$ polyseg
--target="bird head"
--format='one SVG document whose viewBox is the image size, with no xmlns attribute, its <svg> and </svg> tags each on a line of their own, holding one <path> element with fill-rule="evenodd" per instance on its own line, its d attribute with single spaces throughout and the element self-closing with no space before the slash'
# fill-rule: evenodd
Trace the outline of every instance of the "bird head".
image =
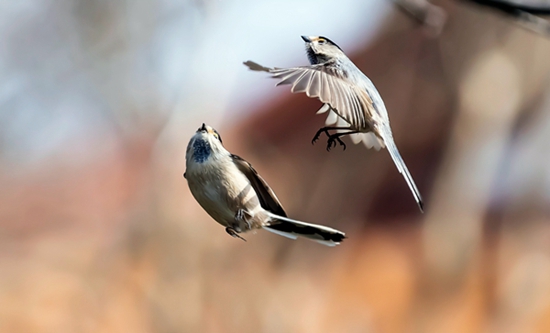
<svg viewBox="0 0 550 333">
<path fill-rule="evenodd" d="M 228 153 L 226 149 L 223 146 L 221 137 L 215 129 L 203 123 L 199 128 L 191 139 L 187 148 L 187 159 L 191 159 L 196 162 L 201 163 L 207 160 L 211 157 L 221 153 Z"/>
<path fill-rule="evenodd" d="M 203 123 L 201 127 L 197 130 L 195 136 L 198 134 L 202 135 L 202 136 L 210 139 L 211 140 L 215 140 L 219 141 L 220 145 L 222 142 L 222 140 L 220 135 L 216 129 Z"/>
<path fill-rule="evenodd" d="M 337 58 L 345 57 L 345 55 L 341 48 L 329 39 L 325 37 L 319 36 L 300 36 L 305 41 L 306 45 L 306 50 L 309 60 L 312 65 L 322 63 L 332 59 Z"/>
</svg>

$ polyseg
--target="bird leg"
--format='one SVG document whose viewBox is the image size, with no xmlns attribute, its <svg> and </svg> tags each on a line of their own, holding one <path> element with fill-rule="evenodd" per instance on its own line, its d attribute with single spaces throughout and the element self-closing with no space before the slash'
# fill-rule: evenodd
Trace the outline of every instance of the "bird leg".
<svg viewBox="0 0 550 333">
<path fill-rule="evenodd" d="M 252 228 L 252 226 L 250 222 L 249 223 L 249 218 L 253 216 L 252 215 L 243 209 L 238 209 L 235 215 L 235 220 L 238 226 L 237 228 L 240 229 L 241 222 L 243 222 L 246 224 L 247 228 L 247 230 L 251 230 Z"/>
<path fill-rule="evenodd" d="M 342 147 L 343 145 L 343 150 L 346 150 L 346 145 L 337 135 L 333 134 L 328 136 L 327 145 L 327 151 L 329 151 L 332 149 L 330 148 L 336 147 L 336 142 L 338 142 Z"/>
<path fill-rule="evenodd" d="M 343 148 L 343 150 L 346 150 L 346 144 L 339 138 L 342 136 L 356 133 L 360 132 L 348 127 L 324 127 L 319 129 L 312 140 L 312 145 L 318 140 L 321 133 L 325 133 L 328 137 L 327 146 L 327 151 L 331 151 L 331 148 L 336 147 L 336 143 L 340 144 Z M 329 134 L 329 130 L 348 130 L 349 132 Z"/>
<path fill-rule="evenodd" d="M 315 143 L 319 138 L 321 134 L 321 133 L 325 133 L 330 139 L 331 134 L 327 131 L 332 130 L 349 130 L 352 128 L 346 127 L 323 127 L 317 131 L 313 139 L 312 140 L 312 144 L 316 144 Z"/>
<path fill-rule="evenodd" d="M 335 140 L 339 142 L 341 146 L 342 144 L 343 146 L 343 150 L 346 150 L 346 145 L 341 141 L 340 137 L 346 135 L 354 134 L 357 133 L 361 133 L 358 131 L 351 130 L 351 131 L 343 133 L 336 133 L 328 136 L 329 138 L 327 142 L 327 151 L 331 151 L 329 150 L 333 147 L 332 146 L 336 147 L 336 145 Z"/>
</svg>

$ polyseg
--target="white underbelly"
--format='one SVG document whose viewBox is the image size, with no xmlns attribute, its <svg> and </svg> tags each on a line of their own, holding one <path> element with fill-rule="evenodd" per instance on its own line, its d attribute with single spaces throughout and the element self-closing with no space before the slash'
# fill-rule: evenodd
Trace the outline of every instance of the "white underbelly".
<svg viewBox="0 0 550 333">
<path fill-rule="evenodd" d="M 225 226 L 229 226 L 235 223 L 235 215 L 239 209 L 243 209 L 247 212 L 252 215 L 261 209 L 256 193 L 245 176 L 233 166 L 226 168 L 226 172 L 222 174 L 218 172 L 202 174 L 201 177 L 189 177 L 189 187 L 194 197 L 207 213 L 219 223 Z"/>
</svg>

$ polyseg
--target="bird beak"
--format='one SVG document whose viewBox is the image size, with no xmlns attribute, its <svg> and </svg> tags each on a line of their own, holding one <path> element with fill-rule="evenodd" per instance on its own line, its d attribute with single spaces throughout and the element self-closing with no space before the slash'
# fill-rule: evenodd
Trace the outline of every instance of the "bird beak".
<svg viewBox="0 0 550 333">
<path fill-rule="evenodd" d="M 207 131 L 205 123 L 204 124 L 203 122 L 202 127 L 199 128 L 199 131 Z"/>
<path fill-rule="evenodd" d="M 306 43 L 310 43 L 311 41 L 311 39 L 307 36 L 301 36 L 301 37 Z"/>
</svg>

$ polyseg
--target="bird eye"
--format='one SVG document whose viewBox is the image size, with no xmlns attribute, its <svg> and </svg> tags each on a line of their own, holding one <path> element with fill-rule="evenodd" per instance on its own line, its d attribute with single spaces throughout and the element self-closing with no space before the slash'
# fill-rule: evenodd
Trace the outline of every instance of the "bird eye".
<svg viewBox="0 0 550 333">
<path fill-rule="evenodd" d="M 325 42 L 325 40 L 323 39 L 319 39 L 318 43 L 320 44 L 324 44 Z"/>
</svg>

